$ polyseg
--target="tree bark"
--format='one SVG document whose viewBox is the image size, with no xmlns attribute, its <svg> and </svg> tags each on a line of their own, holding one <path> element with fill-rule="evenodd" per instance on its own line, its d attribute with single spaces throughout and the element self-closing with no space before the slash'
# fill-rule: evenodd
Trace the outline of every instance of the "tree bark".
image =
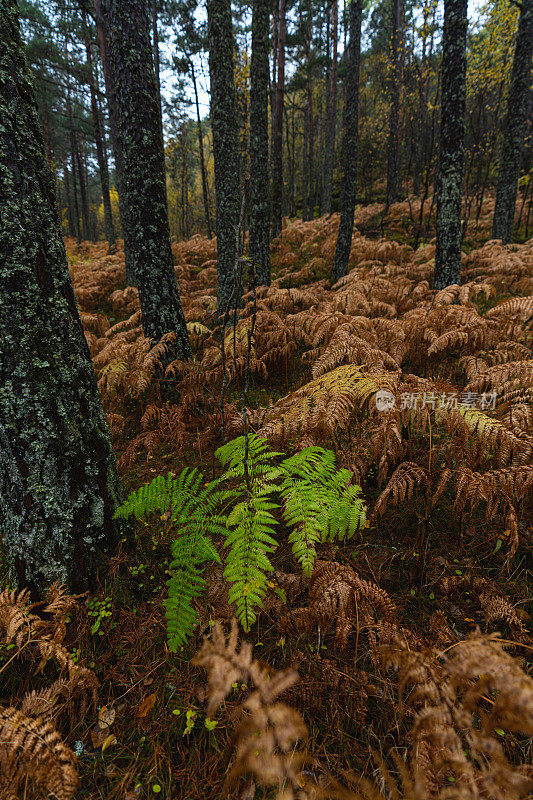
<svg viewBox="0 0 533 800">
<path fill-rule="evenodd" d="M 401 14 L 401 0 L 391 0 L 392 22 L 390 53 L 390 61 L 391 75 L 390 86 L 391 102 L 389 118 L 388 156 L 387 167 L 387 183 L 386 204 L 387 208 L 398 199 L 399 165 L 399 123 L 400 101 L 400 60 L 399 56 L 400 44 Z"/>
<path fill-rule="evenodd" d="M 82 238 L 81 233 L 77 183 L 76 170 L 76 154 L 75 137 L 73 123 L 70 87 L 70 79 L 67 71 L 67 93 L 66 100 L 67 114 L 69 133 L 69 141 L 72 173 L 73 193 L 74 216 L 77 244 L 80 245 Z"/>
<path fill-rule="evenodd" d="M 278 55 L 277 59 L 278 69 L 276 89 L 274 123 L 273 132 L 272 183 L 272 204 L 271 237 L 275 238 L 281 234 L 282 226 L 283 201 L 283 114 L 285 71 L 286 12 L 286 0 L 279 0 L 279 18 Z"/>
<path fill-rule="evenodd" d="M 199 146 L 199 150 L 201 173 L 204 211 L 206 226 L 207 238 L 211 240 L 212 236 L 211 214 L 210 214 L 208 190 L 203 141 L 203 132 L 200 113 L 196 77 L 192 59 L 189 59 L 189 66 L 193 83 L 197 118 L 197 131 Z"/>
<path fill-rule="evenodd" d="M 440 289 L 452 284 L 460 284 L 461 270 L 461 199 L 464 172 L 466 77 L 467 0 L 445 0 L 442 61 L 441 66 L 441 117 L 438 170 L 436 184 L 437 213 L 436 224 L 436 244 L 434 288 Z"/>
<path fill-rule="evenodd" d="M 228 306 L 233 291 L 237 233 L 239 224 L 238 146 L 234 74 L 233 32 L 230 0 L 208 0 L 208 28 L 211 95 L 211 119 L 213 139 L 215 178 L 217 248 L 217 296 L 219 313 L 223 313 Z"/>
<path fill-rule="evenodd" d="M 129 228 L 127 217 L 127 208 L 123 188 L 123 174 L 124 170 L 122 149 L 119 141 L 116 104 L 110 70 L 108 46 L 108 33 L 106 29 L 106 20 L 102 13 L 101 0 L 94 0 L 95 15 L 100 53 L 105 84 L 111 140 L 115 169 L 115 177 L 119 203 L 119 213 L 124 247 L 126 284 L 131 285 L 136 285 L 136 279 L 130 245 L 128 240 Z"/>
<path fill-rule="evenodd" d="M 337 120 L 337 57 L 338 35 L 338 0 L 332 0 L 331 6 L 332 20 L 332 54 L 329 66 L 329 79 L 327 85 L 326 130 L 326 136 L 324 166 L 322 214 L 331 214 L 334 160 L 335 150 L 335 136 Z"/>
<path fill-rule="evenodd" d="M 109 177 L 107 161 L 104 154 L 103 139 L 100 124 L 92 64 L 91 47 L 87 28 L 85 23 L 85 29 L 86 39 L 85 43 L 91 105 L 94 135 L 95 139 L 97 156 L 104 211 L 104 222 L 106 239 L 108 243 L 109 251 L 111 253 L 116 252 L 116 242 L 112 215 L 110 194 L 109 187 Z"/>
<path fill-rule="evenodd" d="M 67 211 L 68 232 L 70 237 L 74 238 L 76 236 L 76 232 L 74 224 L 74 219 L 70 191 L 70 185 L 66 157 L 64 155 L 63 162 L 63 180 L 65 192 L 65 196 Z"/>
<path fill-rule="evenodd" d="M 78 170 L 78 174 L 80 187 L 83 239 L 87 241 L 91 239 L 89 224 L 89 211 L 85 170 L 82 158 L 82 144 L 79 130 L 75 139 L 75 158 Z"/>
<path fill-rule="evenodd" d="M 269 158 L 268 116 L 269 40 L 270 0 L 253 0 L 252 45 L 250 80 L 250 185 L 251 213 L 249 243 L 249 253 L 256 270 L 256 281 L 258 285 L 270 285 L 271 279 L 270 257 L 269 182 L 268 162 Z"/>
<path fill-rule="evenodd" d="M 0 202 L 2 209 L 0 229 L 0 406 L 0 532 L 4 551 L 21 584 L 39 588 L 57 579 L 76 591 L 90 587 L 102 551 L 109 550 L 115 540 L 114 511 L 122 496 L 101 402 L 70 279 L 60 227 L 56 213 L 53 182 L 46 158 L 32 83 L 15 14 L 15 1 L 0 4 L 0 115 L 3 123 L 0 138 Z"/>
<path fill-rule="evenodd" d="M 154 65 L 154 73 L 156 81 L 157 95 L 157 101 L 159 112 L 159 121 L 162 133 L 162 109 L 161 94 L 160 71 L 160 60 L 159 47 L 158 24 L 157 0 L 152 0 L 151 6 L 152 26 L 153 61 Z"/>
<path fill-rule="evenodd" d="M 332 281 L 334 283 L 347 273 L 352 240 L 356 193 L 358 150 L 358 124 L 360 53 L 361 34 L 362 0 L 351 0 L 349 11 L 349 38 L 346 69 L 346 97 L 344 115 L 342 152 L 343 164 L 342 196 L 340 221 L 333 268 Z"/>
<path fill-rule="evenodd" d="M 175 333 L 175 344 L 171 351 L 173 357 L 187 359 L 192 355 L 173 266 L 166 196 L 164 155 L 150 42 L 148 14 L 144 0 L 102 0 L 101 9 L 108 37 L 110 78 L 112 82 L 119 143 L 123 158 L 122 190 L 126 209 L 127 235 L 132 266 L 137 282 L 142 313 L 142 324 L 145 337 L 155 343 L 168 333 Z"/>
<path fill-rule="evenodd" d="M 531 67 L 533 48 L 533 0 L 522 0 L 518 28 L 507 107 L 507 113 L 504 125 L 502 150 L 499 169 L 496 199 L 492 230 L 492 238 L 501 240 L 505 243 L 511 242 L 513 235 L 515 210 L 529 94 Z"/>
</svg>

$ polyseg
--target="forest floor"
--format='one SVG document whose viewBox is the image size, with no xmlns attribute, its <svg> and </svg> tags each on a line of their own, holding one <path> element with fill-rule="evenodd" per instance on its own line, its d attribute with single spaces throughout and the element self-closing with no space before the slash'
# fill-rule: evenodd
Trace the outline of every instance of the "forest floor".
<svg viewBox="0 0 533 800">
<path fill-rule="evenodd" d="M 72 606 L 64 646 L 98 678 L 98 712 L 88 711 L 69 728 L 65 741 L 77 752 L 82 798 L 211 798 L 312 797 L 315 783 L 325 791 L 329 775 L 347 786 L 360 775 L 376 780 L 376 798 L 384 788 L 379 759 L 396 775 L 398 758 L 426 763 L 427 797 L 437 797 L 453 776 L 442 758 L 442 730 L 429 736 L 414 724 L 416 705 L 406 709 L 401 697 L 416 681 L 402 663 L 399 677 L 391 668 L 393 643 L 416 655 L 426 688 L 453 648 L 498 632 L 513 660 L 504 668 L 523 675 L 525 726 L 492 720 L 493 758 L 517 780 L 531 760 L 533 727 L 532 637 L 533 363 L 533 239 L 509 247 L 487 240 L 492 206 L 488 201 L 463 256 L 463 285 L 435 292 L 430 288 L 435 247 L 430 241 L 413 250 L 407 203 L 395 205 L 383 221 L 381 205 L 357 209 L 349 276 L 329 286 L 339 215 L 308 222 L 289 221 L 272 248 L 273 286 L 248 295 L 224 342 L 229 385 L 224 404 L 224 435 L 230 439 L 243 434 L 239 397 L 248 374 L 246 401 L 250 430 L 266 438 L 274 449 L 289 454 L 313 443 L 335 451 L 338 466 L 349 468 L 368 506 L 367 524 L 349 541 L 321 543 L 312 580 L 303 579 L 281 524 L 278 529 L 281 545 L 273 557 L 276 579 L 286 587 L 286 605 L 273 590 L 248 635 L 255 657 L 272 670 L 296 668 L 300 678 L 280 699 L 300 711 L 308 732 L 306 765 L 294 786 L 288 777 L 284 794 L 260 787 L 266 769 L 244 763 L 234 719 L 251 692 L 244 680 L 234 680 L 229 698 L 211 719 L 207 712 L 206 678 L 190 660 L 218 618 L 228 625 L 235 612 L 219 567 L 209 568 L 206 597 L 198 605 L 199 623 L 191 639 L 176 655 L 167 647 L 164 604 L 173 528 L 165 517 L 134 524 L 134 537 L 125 536 L 100 578 L 100 590 Z M 105 244 L 66 242 L 71 273 L 126 493 L 159 475 L 197 466 L 208 481 L 220 472 L 213 453 L 222 443 L 222 367 L 220 330 L 216 328 L 216 243 L 197 236 L 173 245 L 176 273 L 195 358 L 191 364 L 170 364 L 162 375 L 163 346 L 154 357 L 142 335 L 137 289 L 125 286 L 123 252 L 108 256 Z M 13 665 L 3 650 L 4 690 L 14 705 L 41 680 Z M 482 783 L 480 764 L 470 757 L 476 781 Z M 248 359 L 247 333 L 254 319 L 254 334 Z M 483 701 L 498 706 L 488 688 Z M 473 743 L 459 752 L 467 760 Z"/>
</svg>

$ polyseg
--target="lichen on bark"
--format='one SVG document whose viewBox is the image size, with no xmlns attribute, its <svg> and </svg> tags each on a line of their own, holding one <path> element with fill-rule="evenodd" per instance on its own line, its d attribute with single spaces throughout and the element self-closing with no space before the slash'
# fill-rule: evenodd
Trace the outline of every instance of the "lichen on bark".
<svg viewBox="0 0 533 800">
<path fill-rule="evenodd" d="M 137 283 L 142 313 L 143 332 L 147 338 L 157 342 L 167 333 L 174 332 L 177 338 L 173 356 L 187 360 L 191 354 L 190 346 L 173 267 L 165 184 L 164 151 L 150 41 L 147 5 L 141 0 L 100 0 L 100 12 L 105 23 L 118 138 L 123 160 L 123 170 L 121 186 L 126 213 L 127 235 L 130 259 Z"/>
<path fill-rule="evenodd" d="M 249 244 L 250 258 L 256 267 L 257 285 L 270 285 L 271 279 L 270 252 L 269 185 L 268 161 L 269 157 L 268 116 L 268 98 L 269 64 L 268 56 L 269 36 L 270 4 L 269 0 L 254 0 L 252 26 L 252 48 L 250 78 L 250 190 L 251 212 Z"/>
<path fill-rule="evenodd" d="M 122 496 L 101 402 L 70 279 L 54 196 L 54 185 L 46 157 L 31 77 L 27 68 L 13 0 L 0 3 L 0 172 L 0 539 L 9 564 L 22 583 L 38 587 L 58 578 L 75 589 L 89 586 L 102 552 L 112 547 L 117 533 L 112 515 Z"/>
<path fill-rule="evenodd" d="M 342 149 L 343 169 L 340 222 L 333 267 L 332 282 L 336 282 L 347 273 L 348 264 L 351 248 L 355 208 L 358 154 L 358 120 L 360 53 L 362 6 L 362 0 L 352 0 L 349 12 L 349 35 L 348 54 L 346 66 L 346 96 L 343 123 L 343 132 Z"/>
<path fill-rule="evenodd" d="M 464 171 L 464 144 L 466 89 L 466 45 L 467 23 L 467 0 L 445 0 L 445 10 L 443 34 L 443 52 L 441 66 L 441 81 L 442 89 L 439 158 L 436 185 L 437 206 L 436 225 L 436 243 L 434 288 L 439 289 L 455 283 L 460 283 L 461 271 L 461 202 Z"/>
<path fill-rule="evenodd" d="M 527 112 L 533 50 L 533 0 L 521 0 L 520 13 L 510 86 L 507 104 L 507 112 L 503 129 L 503 136 L 492 230 L 492 237 L 507 243 L 511 241 L 513 237 L 515 210 Z"/>
<path fill-rule="evenodd" d="M 236 243 L 239 220 L 239 192 L 238 145 L 236 121 L 232 19 L 230 0 L 207 0 L 208 18 L 209 60 L 211 98 L 211 122 L 213 141 L 216 205 L 217 263 L 217 297 L 219 312 L 225 310 L 232 295 L 236 257 Z"/>
</svg>

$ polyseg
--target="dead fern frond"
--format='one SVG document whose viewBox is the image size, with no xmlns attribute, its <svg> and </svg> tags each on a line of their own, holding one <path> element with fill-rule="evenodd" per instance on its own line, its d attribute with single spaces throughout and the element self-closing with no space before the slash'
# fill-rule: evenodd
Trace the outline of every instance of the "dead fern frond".
<svg viewBox="0 0 533 800">
<path fill-rule="evenodd" d="M 233 785 L 243 774 L 251 774 L 262 786 L 278 786 L 277 798 L 295 797 L 301 786 L 301 770 L 308 759 L 307 752 L 302 744 L 307 737 L 307 729 L 299 713 L 294 709 L 278 701 L 279 696 L 293 685 L 299 679 L 294 669 L 277 672 L 267 671 L 252 659 L 252 646 L 244 642 L 238 649 L 238 634 L 236 622 L 234 618 L 227 643 L 220 621 L 216 621 L 210 640 L 206 639 L 191 663 L 205 668 L 208 674 L 208 714 L 213 713 L 231 690 L 233 681 L 238 680 L 254 683 L 254 690 L 240 709 L 240 719 L 234 735 L 235 760 L 226 782 Z"/>
<path fill-rule="evenodd" d="M 427 484 L 427 475 L 423 468 L 417 464 L 412 462 L 403 462 L 393 473 L 386 487 L 377 499 L 374 509 L 375 514 L 379 515 L 384 513 L 389 506 L 396 507 L 400 504 L 412 499 L 417 488 Z"/>
<path fill-rule="evenodd" d="M 387 593 L 374 583 L 362 579 L 350 567 L 333 562 L 326 561 L 322 562 L 318 561 L 310 579 L 309 588 L 309 606 L 298 609 L 284 617 L 281 624 L 283 628 L 289 628 L 293 622 L 299 629 L 311 632 L 318 624 L 324 631 L 335 626 L 335 642 L 341 650 L 345 648 L 351 631 L 355 627 L 359 630 L 372 627 L 376 617 L 386 620 L 395 620 L 396 608 Z"/>
<path fill-rule="evenodd" d="M 41 786 L 59 800 L 71 800 L 79 785 L 79 781 L 76 768 L 76 758 L 72 752 L 64 743 L 52 724 L 38 717 L 34 719 L 11 707 L 7 708 L 0 708 L 0 763 L 3 781 L 8 784 L 11 791 L 17 796 L 20 785 L 28 779 Z"/>
</svg>

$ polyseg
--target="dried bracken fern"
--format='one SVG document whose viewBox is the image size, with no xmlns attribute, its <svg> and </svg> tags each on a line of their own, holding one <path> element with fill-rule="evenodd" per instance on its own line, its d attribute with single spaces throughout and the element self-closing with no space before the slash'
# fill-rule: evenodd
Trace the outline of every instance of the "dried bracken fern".
<svg viewBox="0 0 533 800">
<path fill-rule="evenodd" d="M 6 795 L 17 796 L 19 786 L 28 779 L 41 786 L 59 800 L 71 800 L 79 785 L 75 757 L 71 750 L 65 745 L 53 725 L 39 717 L 34 719 L 12 707 L 4 708 L 0 707 L 0 764 L 2 772 L 2 786 L 0 783 L 0 792 L 5 791 Z"/>
<path fill-rule="evenodd" d="M 354 628 L 358 631 L 369 629 L 375 624 L 376 618 L 391 621 L 396 617 L 396 607 L 385 591 L 372 582 L 364 580 L 350 567 L 334 562 L 317 562 L 309 583 L 309 605 L 285 615 L 281 623 L 284 628 L 289 629 L 294 625 L 301 631 L 310 631 L 319 626 L 325 631 L 334 626 L 335 630 L 335 642 L 341 650 L 346 646 L 349 635 Z"/>
<path fill-rule="evenodd" d="M 239 649 L 237 625 L 234 619 L 227 643 L 220 620 L 215 623 L 210 639 L 205 639 L 201 648 L 193 659 L 193 664 L 203 667 L 208 672 L 208 714 L 213 714 L 230 692 L 234 681 L 238 680 L 253 684 L 254 689 L 240 709 L 240 720 L 237 725 L 234 737 L 235 760 L 227 778 L 229 784 L 235 783 L 243 774 L 251 774 L 261 785 L 278 787 L 277 798 L 285 800 L 300 796 L 300 773 L 308 757 L 303 743 L 307 737 L 307 729 L 299 713 L 288 705 L 278 701 L 279 696 L 293 685 L 299 679 L 296 671 L 268 672 L 252 659 L 252 646 L 244 642 Z"/>
</svg>

